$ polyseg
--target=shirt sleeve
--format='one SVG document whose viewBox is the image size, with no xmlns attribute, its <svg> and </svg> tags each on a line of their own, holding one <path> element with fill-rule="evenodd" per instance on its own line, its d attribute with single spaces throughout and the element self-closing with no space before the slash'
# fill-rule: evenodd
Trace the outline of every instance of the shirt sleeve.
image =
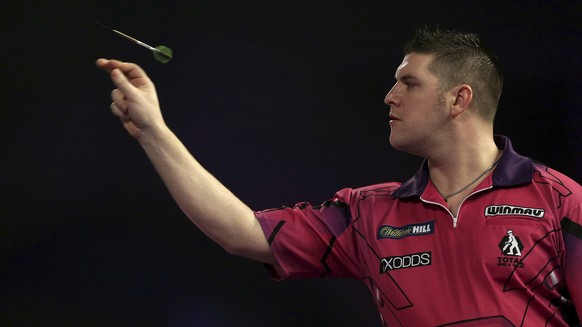
<svg viewBox="0 0 582 327">
<path fill-rule="evenodd" d="M 262 227 L 279 265 L 272 267 L 268 266 L 271 276 L 276 279 L 297 278 L 344 277 L 360 278 L 361 273 L 359 267 L 359 253 L 354 241 L 353 229 L 351 224 L 352 220 L 349 203 L 352 192 L 349 188 L 339 192 L 331 199 L 320 205 L 314 206 L 306 202 L 298 204 L 293 207 L 286 207 L 256 212 L 255 214 Z"/>
<path fill-rule="evenodd" d="M 571 299 L 577 314 L 578 318 L 582 318 L 582 203 L 580 203 L 564 216 L 561 222 L 565 246 L 565 261 L 563 266 L 566 283 Z"/>
</svg>

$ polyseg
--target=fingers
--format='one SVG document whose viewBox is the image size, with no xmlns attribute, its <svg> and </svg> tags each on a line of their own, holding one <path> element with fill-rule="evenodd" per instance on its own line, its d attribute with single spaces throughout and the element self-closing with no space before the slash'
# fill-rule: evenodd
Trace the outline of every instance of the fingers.
<svg viewBox="0 0 582 327">
<path fill-rule="evenodd" d="M 132 125 L 130 134 L 136 131 L 136 126 L 140 124 L 145 127 L 147 122 L 152 119 L 161 119 L 155 86 L 143 70 L 136 64 L 101 58 L 95 62 L 96 66 L 109 73 L 111 79 L 116 87 L 111 93 L 111 98 L 112 102 L 110 106 L 111 112 L 121 120 L 127 128 Z"/>
<path fill-rule="evenodd" d="M 121 69 L 121 68 L 124 64 L 128 64 L 130 63 L 125 63 L 121 61 L 112 59 L 108 59 L 100 58 L 95 62 L 96 66 L 109 73 L 110 73 L 115 69 Z"/>
<path fill-rule="evenodd" d="M 113 82 L 122 93 L 130 97 L 136 93 L 137 91 L 136 87 L 128 80 L 126 76 L 120 69 L 116 68 L 117 69 L 112 70 L 110 74 Z"/>
<path fill-rule="evenodd" d="M 100 68 L 105 69 L 104 66 L 106 66 L 106 65 L 109 61 L 109 60 L 102 58 L 100 58 L 96 60 L 95 64 Z"/>
<path fill-rule="evenodd" d="M 111 111 L 115 116 L 119 118 L 124 125 L 131 122 L 132 120 L 127 109 L 121 109 L 121 107 L 117 102 L 113 102 L 110 106 Z"/>
<path fill-rule="evenodd" d="M 128 109 L 127 99 L 126 98 L 124 94 L 118 89 L 114 89 L 111 93 L 111 98 L 113 102 L 123 113 L 127 113 Z"/>
<path fill-rule="evenodd" d="M 122 111 L 119 107 L 116 102 L 112 102 L 111 106 L 110 107 L 112 113 L 119 118 L 123 119 L 127 119 L 128 117 L 126 111 Z"/>
<path fill-rule="evenodd" d="M 95 63 L 98 67 L 108 72 L 110 72 L 115 69 L 118 68 L 122 69 L 121 68 L 125 65 L 125 66 L 130 65 L 134 65 L 130 63 L 126 63 L 118 60 L 113 59 L 109 59 L 99 58 Z"/>
<path fill-rule="evenodd" d="M 113 82 L 122 92 L 128 96 L 132 96 L 136 93 L 138 88 L 146 84 L 151 84 L 151 82 L 143 69 L 134 63 L 129 63 L 116 60 L 112 60 L 100 58 L 94 63 L 100 68 L 108 72 Z"/>
<path fill-rule="evenodd" d="M 149 78 L 145 72 L 141 67 L 136 64 L 127 62 L 123 62 L 118 60 L 113 59 L 109 59 L 99 58 L 95 63 L 98 67 L 110 73 L 111 73 L 116 69 L 118 69 L 131 80 L 135 79 L 144 78 Z"/>
<path fill-rule="evenodd" d="M 112 100 L 119 105 L 122 104 L 121 99 L 119 96 L 116 99 L 115 93 L 120 93 L 119 90 L 121 90 L 123 94 L 131 95 L 135 91 L 133 85 L 126 79 L 124 71 L 131 71 L 131 66 L 135 66 L 134 64 L 126 63 L 116 60 L 112 60 L 101 58 L 94 63 L 99 67 L 109 73 L 114 85 L 119 88 L 112 92 Z"/>
</svg>

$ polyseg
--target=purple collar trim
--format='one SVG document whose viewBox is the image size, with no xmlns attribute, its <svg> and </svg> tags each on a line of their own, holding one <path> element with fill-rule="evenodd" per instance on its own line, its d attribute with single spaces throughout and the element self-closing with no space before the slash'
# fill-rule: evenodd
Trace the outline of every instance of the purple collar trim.
<svg viewBox="0 0 582 327">
<path fill-rule="evenodd" d="M 533 163 L 531 159 L 515 152 L 510 141 L 507 137 L 500 135 L 495 135 L 494 140 L 498 147 L 504 150 L 503 154 L 496 168 L 493 173 L 492 179 L 494 187 L 513 187 L 531 182 L 533 177 Z M 397 198 L 419 197 L 427 186 L 428 182 L 428 163 L 425 158 L 420 168 L 414 176 L 404 183 L 392 195 Z"/>
</svg>

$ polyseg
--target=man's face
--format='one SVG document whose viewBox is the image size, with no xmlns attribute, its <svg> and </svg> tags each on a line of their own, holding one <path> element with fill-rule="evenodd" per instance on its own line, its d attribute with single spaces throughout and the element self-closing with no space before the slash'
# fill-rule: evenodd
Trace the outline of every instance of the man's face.
<svg viewBox="0 0 582 327">
<path fill-rule="evenodd" d="M 405 56 L 395 74 L 396 82 L 385 98 L 385 102 L 390 108 L 390 123 L 391 129 L 390 142 L 393 147 L 404 152 L 426 157 L 427 153 L 445 132 L 444 128 L 448 115 L 446 111 L 445 99 L 439 89 L 438 77 L 427 69 L 434 56 L 416 53 L 412 53 Z"/>
</svg>

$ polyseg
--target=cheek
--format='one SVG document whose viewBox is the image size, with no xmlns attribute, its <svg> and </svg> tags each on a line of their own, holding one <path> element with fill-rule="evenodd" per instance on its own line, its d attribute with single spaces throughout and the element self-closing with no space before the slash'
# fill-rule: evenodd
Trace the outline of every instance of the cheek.
<svg viewBox="0 0 582 327">
<path fill-rule="evenodd" d="M 445 120 L 446 118 L 441 108 L 430 104 L 424 103 L 419 109 L 413 113 L 411 119 L 417 127 L 415 128 L 419 133 L 424 134 L 424 132 L 430 132 L 437 128 L 442 127 L 446 122 Z"/>
<path fill-rule="evenodd" d="M 420 99 L 418 99 L 417 103 L 424 115 L 434 117 L 432 118 L 442 117 L 446 114 L 445 110 L 446 106 L 444 100 L 445 99 L 440 99 L 433 97 L 427 97 Z"/>
</svg>

